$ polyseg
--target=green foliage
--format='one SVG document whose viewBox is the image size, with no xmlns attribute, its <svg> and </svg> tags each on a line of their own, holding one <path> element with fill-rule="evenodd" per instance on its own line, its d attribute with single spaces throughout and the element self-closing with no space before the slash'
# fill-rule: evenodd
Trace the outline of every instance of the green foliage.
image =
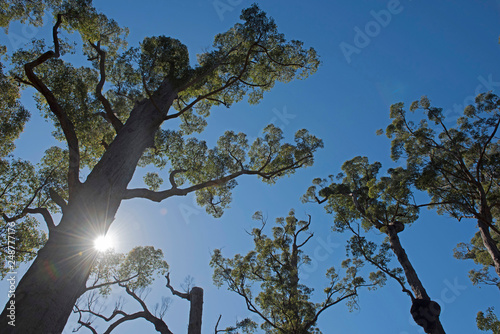
<svg viewBox="0 0 500 334">
<path fill-rule="evenodd" d="M 150 189 L 155 191 L 159 189 L 161 184 L 163 183 L 163 181 L 158 174 L 159 173 L 152 172 L 148 172 L 144 177 L 144 182 L 148 187 Z"/>
<path fill-rule="evenodd" d="M 287 217 L 276 219 L 276 224 L 272 229 L 272 236 L 264 235 L 265 220 L 259 211 L 254 215 L 254 219 L 259 220 L 263 223 L 262 228 L 254 228 L 251 233 L 256 248 L 245 255 L 236 254 L 233 258 L 224 258 L 220 250 L 214 250 L 210 264 L 214 269 L 213 280 L 218 287 L 225 285 L 230 290 L 243 297 L 249 310 L 257 314 L 263 321 L 260 327 L 267 333 L 320 333 L 319 329 L 315 327 L 319 314 L 328 308 L 344 300 L 352 307 L 356 306 L 357 288 L 361 286 L 371 286 L 359 274 L 359 269 L 363 264 L 357 260 L 343 262 L 343 268 L 347 268 L 345 276 L 341 278 L 333 267 L 328 270 L 326 274 L 329 284 L 324 290 L 325 300 L 321 303 L 315 303 L 311 301 L 313 289 L 300 283 L 300 266 L 306 264 L 310 261 L 309 257 L 303 252 L 302 247 L 312 238 L 312 234 L 303 236 L 308 230 L 311 222 L 296 219 L 295 214 L 292 210 Z M 254 284 L 258 284 L 259 288 L 255 288 Z"/>
<path fill-rule="evenodd" d="M 301 42 L 285 40 L 272 19 L 254 5 L 242 12 L 242 21 L 226 32 L 216 36 L 212 48 L 199 55 L 197 65 L 190 64 L 187 47 L 174 38 L 163 36 L 146 37 L 138 46 L 128 47 L 125 39 L 128 31 L 95 9 L 90 0 L 69 0 L 23 1 L 3 1 L 0 7 L 0 25 L 6 29 L 13 21 L 39 26 L 52 18 L 56 33 L 44 39 L 35 39 L 21 49 L 9 49 L 0 45 L 0 52 L 7 61 L 0 68 L 0 84 L 3 94 L 0 98 L 0 146 L 1 178 L 0 211 L 4 216 L 0 229 L 6 230 L 9 221 L 14 219 L 25 244 L 19 243 L 18 261 L 29 261 L 46 240 L 30 210 L 46 210 L 50 213 L 59 213 L 70 199 L 70 159 L 75 169 L 91 172 L 114 141 L 121 126 L 129 121 L 132 110 L 136 110 L 149 99 L 164 117 L 164 121 L 179 119 L 179 124 L 157 129 L 154 144 L 144 153 L 139 166 L 149 165 L 172 172 L 168 179 L 173 188 L 183 185 L 197 193 L 197 202 L 218 218 L 231 201 L 231 191 L 236 185 L 235 177 L 245 174 L 258 175 L 264 182 L 273 183 L 277 178 L 294 173 L 296 169 L 312 165 L 314 151 L 322 146 L 322 141 L 302 130 L 297 131 L 294 144 L 283 143 L 283 132 L 272 124 L 265 128 L 263 136 L 252 143 L 248 143 L 245 135 L 227 131 L 212 149 L 203 140 L 187 136 L 204 129 L 213 106 L 229 106 L 246 98 L 251 103 L 257 103 L 276 83 L 305 78 L 317 70 L 320 62 L 314 48 L 306 49 Z M 37 107 L 54 126 L 53 136 L 62 142 L 61 147 L 51 147 L 36 168 L 27 163 L 15 163 L 10 154 L 30 115 L 19 102 L 21 89 L 34 88 Z M 169 81 L 177 95 L 172 106 L 157 106 L 155 99 L 165 81 Z M 143 178 L 149 190 L 159 191 L 165 175 L 153 170 Z M 5 233 L 0 244 L 5 247 Z M 69 138 L 74 131 L 73 143 Z M 57 225 L 47 221 L 48 226 Z M 128 154 L 126 147 L 122 154 Z"/>
<path fill-rule="evenodd" d="M 378 176 L 382 165 L 378 162 L 370 164 L 368 158 L 359 156 L 345 162 L 342 166 L 342 172 L 335 177 L 330 176 L 330 181 L 340 181 L 328 184 L 326 179 L 315 178 L 312 185 L 303 197 L 303 201 L 310 201 L 323 203 L 326 211 L 334 216 L 334 230 L 339 232 L 350 231 L 352 236 L 347 245 L 346 249 L 352 260 L 361 263 L 367 262 L 376 267 L 377 271 L 370 274 L 369 279 L 378 286 L 384 285 L 388 276 L 398 282 L 404 292 L 413 297 L 412 293 L 407 287 L 408 283 L 414 291 L 423 291 L 422 283 L 416 277 L 416 273 L 406 255 L 405 251 L 398 238 L 398 234 L 404 230 L 405 226 L 411 224 L 417 220 L 419 211 L 413 196 L 415 174 L 413 170 L 400 167 L 388 169 L 387 176 Z M 366 238 L 362 233 L 375 229 L 387 235 L 384 241 L 379 244 Z M 392 266 L 391 261 L 394 255 L 398 256 L 399 265 L 405 269 Z"/>
<path fill-rule="evenodd" d="M 151 284 L 154 279 L 154 274 L 160 274 L 162 275 L 166 273 L 168 269 L 168 264 L 163 259 L 163 252 L 159 249 L 155 249 L 149 245 L 145 247 L 137 247 L 130 251 L 125 258 L 118 271 L 121 279 L 128 277 L 132 277 L 133 274 L 137 273 L 137 277 L 127 283 L 128 287 L 133 290 L 139 288 L 143 288 Z"/>
<path fill-rule="evenodd" d="M 200 116 L 207 117 L 212 106 L 222 105 L 228 107 L 248 96 L 248 102 L 252 104 L 258 103 L 262 99 L 264 92 L 269 91 L 277 81 L 282 82 L 288 82 L 295 78 L 305 78 L 316 71 L 319 65 L 318 57 L 314 49 L 303 49 L 303 43 L 298 41 L 287 42 L 282 34 L 277 31 L 277 27 L 273 19 L 268 17 L 255 4 L 243 11 L 240 17 L 245 23 L 239 23 L 225 33 L 218 34 L 215 38 L 213 45 L 214 50 L 198 55 L 198 66 L 190 71 L 191 75 L 188 81 L 192 81 L 197 78 L 191 86 L 180 93 L 180 104 L 173 104 L 177 111 L 187 106 L 181 101 L 187 101 L 193 98 L 210 94 L 210 98 L 204 100 L 183 116 L 183 120 L 193 125 L 183 128 L 188 133 L 201 130 L 194 125 L 201 121 Z"/>
<path fill-rule="evenodd" d="M 14 21 L 19 21 L 23 23 L 29 22 L 31 24 L 35 26 L 40 26 L 43 22 L 43 16 L 48 7 L 52 7 L 61 3 L 62 1 L 58 0 L 40 1 L 5 0 L 0 5 L 0 27 L 4 28 L 7 33 L 9 24 Z"/>
<path fill-rule="evenodd" d="M 412 182 L 412 173 L 400 167 L 388 170 L 388 176 L 378 176 L 381 166 L 378 162 L 370 164 L 368 158 L 359 156 L 345 162 L 342 166 L 342 172 L 335 177 L 331 176 L 330 181 L 340 180 L 339 184 L 335 182 L 330 183 L 325 179 L 316 179 L 303 197 L 303 201 L 326 201 L 325 210 L 329 213 L 334 215 L 334 229 L 341 232 L 350 227 L 350 223 L 360 220 L 364 228 L 368 230 L 374 227 L 384 232 L 384 228 L 396 221 L 405 224 L 410 224 L 418 218 L 418 210 L 413 203 Z"/>
<path fill-rule="evenodd" d="M 497 133 L 500 123 L 500 99 L 492 93 L 484 93 L 477 96 L 474 105 L 467 106 L 455 125 L 451 127 L 446 125 L 444 116 L 440 108 L 432 107 L 430 101 L 425 96 L 419 101 L 412 102 L 410 112 L 422 111 L 425 115 L 417 125 L 408 119 L 402 103 L 395 104 L 391 108 L 392 123 L 386 129 L 387 136 L 392 139 L 392 157 L 396 160 L 405 157 L 408 169 L 415 171 L 415 186 L 419 189 L 427 191 L 431 198 L 431 204 L 436 207 L 439 214 L 448 214 L 455 219 L 471 218 L 486 226 L 485 238 L 491 238 L 491 248 L 499 247 L 498 225 L 500 192 L 498 167 L 500 162 L 500 144 Z M 460 243 L 454 255 L 460 259 L 471 259 L 484 266 L 480 271 L 472 270 L 469 275 L 474 283 L 498 284 L 498 279 L 493 279 L 488 272 L 494 264 L 493 259 L 484 245 L 487 241 L 477 233 L 468 244 Z M 492 236 L 487 230 L 496 229 Z"/>
<path fill-rule="evenodd" d="M 15 84 L 14 80 L 3 73 L 3 66 L 0 62 L 0 90 L 2 93 L 0 96 L 0 158 L 5 157 L 15 149 L 14 140 L 18 138 L 24 128 L 25 123 L 29 120 L 30 114 L 19 102 L 18 99 L 20 95 L 19 89 Z"/>
<path fill-rule="evenodd" d="M 168 265 L 163 259 L 163 254 L 162 250 L 149 246 L 143 247 L 136 247 L 126 254 L 115 253 L 114 251 L 108 251 L 103 253 L 99 253 L 95 262 L 88 281 L 87 290 L 99 289 L 99 293 L 105 296 L 109 294 L 113 285 L 117 284 L 121 284 L 126 286 L 133 291 L 146 288 L 152 284 L 156 276 L 165 274 L 168 270 Z"/>
<path fill-rule="evenodd" d="M 487 311 L 486 316 L 482 311 L 478 312 L 476 320 L 478 329 L 482 330 L 483 331 L 490 331 L 494 334 L 500 334 L 500 322 L 497 317 L 493 312 L 493 308 L 488 308 Z"/>
<path fill-rule="evenodd" d="M 491 257 L 485 247 L 482 239 L 479 233 L 476 233 L 469 243 L 459 243 L 454 251 L 454 257 L 458 259 L 465 260 L 472 259 L 474 263 L 483 266 L 478 270 L 472 268 L 469 272 L 469 277 L 474 285 L 483 284 L 500 287 L 500 278 L 493 276 L 494 263 Z M 491 236 L 500 246 L 500 237 L 495 234 Z"/>
<path fill-rule="evenodd" d="M 4 221 L 0 224 L 0 244 L 3 245 L 0 250 L 0 260 L 2 264 L 0 271 L 2 276 L 23 262 L 29 261 L 36 257 L 38 249 L 42 247 L 46 241 L 47 237 L 46 233 L 40 230 L 39 222 L 35 217 L 29 216 L 27 209 L 33 207 L 46 209 L 52 212 L 58 212 L 59 209 L 50 198 L 50 189 L 54 190 L 63 195 L 65 194 L 65 175 L 60 173 L 59 166 L 64 163 L 64 154 L 57 147 L 47 150 L 41 163 L 36 167 L 29 162 L 18 159 L 8 159 L 0 161 L 0 213 Z M 9 245 L 14 246 L 15 252 L 14 259 L 8 256 Z M 11 242 L 15 240 L 14 244 L 9 242 L 9 235 Z M 13 259 L 16 264 L 11 264 Z"/>
<path fill-rule="evenodd" d="M 271 124 L 264 129 L 264 135 L 256 139 L 250 147 L 244 133 L 237 134 L 232 131 L 226 131 L 224 135 L 220 137 L 215 148 L 209 149 L 205 141 L 192 138 L 184 139 L 180 131 L 167 130 L 159 132 L 154 149 L 162 153 L 157 154 L 153 149 L 143 158 L 142 165 L 152 163 L 161 168 L 170 163 L 172 171 L 184 171 L 176 175 L 175 180 L 177 186 L 188 184 L 194 185 L 199 184 L 206 180 L 215 180 L 223 178 L 227 175 L 234 175 L 243 171 L 248 171 L 259 176 L 266 183 L 274 183 L 278 178 L 293 174 L 297 168 L 311 166 L 313 162 L 313 153 L 323 145 L 322 141 L 304 130 L 299 130 L 295 135 L 295 144 L 282 143 L 283 139 L 283 133 L 281 129 Z M 237 184 L 236 180 L 230 180 L 224 183 L 198 190 L 196 194 L 198 204 L 206 207 L 207 212 L 217 217 L 221 216 L 231 200 L 231 191 Z M 155 176 L 155 182 L 161 182 Z M 148 174 L 148 182 L 152 175 Z"/>
<path fill-rule="evenodd" d="M 392 138 L 392 156 L 396 161 L 404 155 L 408 167 L 420 172 L 415 182 L 417 188 L 428 191 L 434 203 L 439 203 L 438 213 L 447 213 L 458 219 L 472 216 L 477 218 L 481 215 L 488 215 L 480 209 L 482 204 L 489 206 L 493 216 L 498 216 L 497 202 L 500 195 L 498 184 L 498 166 L 500 155 L 498 137 L 495 136 L 500 120 L 499 108 L 500 104 L 498 97 L 490 93 L 477 95 L 476 105 L 466 107 L 463 115 L 458 120 L 456 126 L 449 128 L 445 125 L 445 118 L 440 108 L 431 107 L 428 99 L 424 97 L 419 101 L 415 101 L 410 109 L 412 111 L 422 110 L 426 116 L 417 125 L 408 120 L 402 103 L 394 104 L 391 109 L 392 124 L 386 128 L 387 137 Z"/>
<path fill-rule="evenodd" d="M 242 320 L 237 322 L 235 326 L 229 326 L 222 330 L 216 330 L 219 332 L 224 332 L 230 334 L 249 334 L 254 333 L 257 328 L 257 324 L 249 318 L 246 318 Z"/>
</svg>

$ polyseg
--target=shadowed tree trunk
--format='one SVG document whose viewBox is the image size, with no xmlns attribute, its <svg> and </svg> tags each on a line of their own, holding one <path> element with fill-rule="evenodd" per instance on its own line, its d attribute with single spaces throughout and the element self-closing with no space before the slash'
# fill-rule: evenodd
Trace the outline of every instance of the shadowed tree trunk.
<svg viewBox="0 0 500 334">
<path fill-rule="evenodd" d="M 7 324 L 12 319 L 6 316 L 11 313 L 6 306 L 1 316 L 0 333 L 33 333 L 55 334 L 61 333 L 77 299 L 83 292 L 94 258 L 93 240 L 99 235 L 105 233 L 113 220 L 139 160 L 146 148 L 152 145 L 154 136 L 165 116 L 159 113 L 149 99 L 135 105 L 129 118 L 85 182 L 79 185 L 63 211 L 63 215 L 59 224 L 50 234 L 48 241 L 18 285 L 15 297 L 15 326 Z M 154 98 L 157 105 L 170 106 L 176 94 L 169 83 L 165 81 Z M 40 312 L 41 308 L 47 311 Z"/>
<path fill-rule="evenodd" d="M 190 309 L 188 330 L 188 334 L 201 334 L 202 319 L 203 307 L 203 289 L 199 287 L 193 287 L 189 293 Z"/>
</svg>

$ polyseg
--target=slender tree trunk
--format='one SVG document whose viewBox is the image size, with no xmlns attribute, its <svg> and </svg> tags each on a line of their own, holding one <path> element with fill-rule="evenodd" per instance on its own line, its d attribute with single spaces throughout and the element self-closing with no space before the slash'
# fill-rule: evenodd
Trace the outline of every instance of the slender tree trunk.
<svg viewBox="0 0 500 334">
<path fill-rule="evenodd" d="M 145 149 L 153 144 L 154 136 L 166 115 L 159 112 L 149 100 L 144 100 L 135 106 L 125 124 L 84 183 L 80 185 L 64 210 L 62 219 L 54 231 L 51 231 L 48 242 L 39 252 L 37 257 L 16 288 L 15 297 L 15 311 L 9 310 L 11 304 L 9 300 L 1 315 L 0 333 L 39 334 L 56 334 L 61 333 L 77 299 L 83 293 L 95 256 L 93 241 L 97 236 L 106 232 L 112 222 L 121 202 L 123 194 L 134 173 L 137 164 Z M 177 94 L 168 83 L 164 82 L 154 97 L 156 105 L 165 106 L 164 114 Z M 14 315 L 15 323 L 8 324 L 13 319 L 7 315 Z"/>
<path fill-rule="evenodd" d="M 193 287 L 189 294 L 190 306 L 190 310 L 188 330 L 188 334 L 201 334 L 202 319 L 203 307 L 203 289 L 199 287 Z"/>
<path fill-rule="evenodd" d="M 290 297 L 293 310 L 293 318 L 292 323 L 294 331 L 298 332 L 303 330 L 302 328 L 301 317 L 299 313 L 299 288 L 298 255 L 299 250 L 297 244 L 297 234 L 296 234 L 292 245 L 292 249 L 290 261 L 291 267 L 291 276 Z"/>
<path fill-rule="evenodd" d="M 403 269 L 407 280 L 416 298 L 412 302 L 411 314 L 417 324 L 424 328 L 424 331 L 429 334 L 446 334 L 439 319 L 440 307 L 436 302 L 431 300 L 410 261 L 405 251 L 400 242 L 396 225 L 389 225 L 387 231 L 389 238 L 391 248 Z"/>
</svg>

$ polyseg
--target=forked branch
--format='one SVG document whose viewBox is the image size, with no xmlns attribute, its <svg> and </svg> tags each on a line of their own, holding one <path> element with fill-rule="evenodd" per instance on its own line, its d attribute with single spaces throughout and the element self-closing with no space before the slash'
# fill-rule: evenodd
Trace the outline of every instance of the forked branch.
<svg viewBox="0 0 500 334">
<path fill-rule="evenodd" d="M 98 53 L 99 63 L 100 80 L 96 87 L 95 93 L 99 100 L 102 104 L 105 111 L 104 117 L 113 127 L 117 134 L 123 126 L 122 122 L 118 118 L 113 111 L 112 107 L 110 103 L 102 94 L 102 89 L 105 83 L 106 79 L 106 72 L 105 68 L 106 58 L 106 52 L 100 48 L 100 41 L 96 44 L 89 41 L 90 44 L 95 50 Z"/>
<path fill-rule="evenodd" d="M 60 55 L 60 49 L 58 37 L 58 29 L 62 22 L 62 14 L 58 14 L 56 23 L 53 28 L 54 51 L 51 50 L 44 53 L 35 60 L 24 65 L 25 72 L 28 79 L 32 86 L 46 99 L 51 111 L 56 117 L 61 127 L 68 145 L 69 151 L 69 160 L 68 181 L 69 193 L 72 194 L 75 187 L 80 184 L 79 178 L 80 160 L 79 145 L 77 136 L 75 130 L 74 125 L 57 100 L 53 93 L 45 84 L 34 72 L 35 68 L 53 58 L 58 58 Z"/>
</svg>

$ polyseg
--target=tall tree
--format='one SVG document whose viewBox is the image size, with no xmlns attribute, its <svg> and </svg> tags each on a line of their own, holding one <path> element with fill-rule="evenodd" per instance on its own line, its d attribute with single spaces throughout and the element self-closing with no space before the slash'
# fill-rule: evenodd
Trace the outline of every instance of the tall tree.
<svg viewBox="0 0 500 334">
<path fill-rule="evenodd" d="M 422 327 L 426 333 L 440 334 L 445 333 L 439 317 L 441 310 L 439 304 L 431 299 L 423 285 L 403 246 L 399 237 L 399 233 L 403 232 L 406 225 L 413 223 L 418 217 L 418 208 L 413 202 L 412 183 L 413 177 L 411 172 L 400 167 L 395 169 L 389 169 L 388 176 L 378 177 L 381 166 L 379 162 L 369 164 L 368 158 L 359 156 L 345 162 L 342 166 L 342 172 L 335 177 L 331 177 L 331 183 L 324 179 L 314 179 L 315 185 L 310 187 L 303 197 L 304 201 L 313 201 L 320 204 L 325 203 L 325 208 L 327 212 L 334 215 L 334 230 L 339 232 L 350 231 L 353 235 L 348 245 L 348 249 L 355 258 L 361 258 L 376 266 L 380 271 L 384 282 L 387 276 L 396 280 L 406 294 L 410 297 L 412 304 L 410 311 L 416 323 Z M 366 231 L 377 230 L 387 235 L 384 241 L 378 248 L 376 243 L 367 240 L 363 235 L 361 229 Z M 389 267 L 391 252 L 395 255 L 402 269 Z M 406 281 L 410 287 L 411 291 L 406 287 Z M 341 182 L 336 183 L 335 178 Z"/>
<path fill-rule="evenodd" d="M 48 239 L 27 272 L 21 280 L 1 316 L 0 331 L 6 333 L 57 333 L 62 331 L 77 299 L 84 291 L 95 256 L 93 240 L 108 230 L 122 201 L 128 199 L 143 198 L 158 202 L 173 196 L 183 196 L 196 191 L 198 203 L 215 216 L 220 216 L 231 199 L 231 191 L 236 185 L 235 179 L 242 175 L 255 175 L 269 183 L 313 163 L 313 152 L 323 143 L 303 129 L 296 133 L 295 144 L 282 143 L 282 131 L 273 125 L 266 127 L 264 136 L 249 144 L 244 134 L 227 131 L 210 150 L 204 141 L 188 136 L 203 131 L 212 106 L 230 106 L 246 97 L 249 103 L 256 103 L 278 82 L 287 82 L 295 78 L 304 78 L 315 72 L 320 62 L 314 49 L 305 49 L 300 41 L 287 41 L 277 30 L 276 24 L 255 5 L 241 12 L 242 21 L 226 32 L 216 35 L 212 50 L 198 55 L 198 65 L 190 67 L 187 49 L 180 41 L 164 36 L 146 37 L 139 47 L 124 49 L 126 30 L 94 9 L 89 0 L 47 1 L 35 9 L 31 1 L 11 1 L 20 8 L 3 17 L 2 21 L 27 18 L 34 12 L 38 15 L 45 9 L 50 9 L 54 19 L 51 43 L 35 39 L 30 49 L 9 52 L 9 86 L 14 83 L 37 90 L 35 98 L 42 113 L 54 123 L 56 138 L 66 143 L 66 147 L 49 149 L 36 173 L 38 184 L 25 187 L 23 178 L 4 178 L 2 196 L 19 196 L 19 202 L 14 208 L 2 209 L 3 223 L 15 226 L 32 214 L 41 214 L 48 226 Z M 165 171 L 170 188 L 159 190 L 163 180 L 157 172 L 146 175 L 145 182 L 149 188 L 129 189 L 128 185 L 137 167 L 151 165 Z M 88 58 L 91 66 L 74 67 L 64 55 L 77 50 L 70 41 L 61 38 L 62 30 L 78 32 L 81 38 L 82 54 Z M 20 119 L 9 139 L 15 138 L 27 117 L 20 113 Z M 15 326 L 9 325 L 8 308 L 15 303 Z M 39 175 L 44 170 L 55 172 L 46 183 Z M 13 160 L 7 156 L 4 173 L 10 173 Z M 55 224 L 50 213 L 62 212 L 59 223 Z M 26 248 L 35 249 L 44 241 L 36 239 Z M 55 155 L 61 159 L 51 159 L 49 155 Z M 168 122 L 169 130 L 161 126 Z"/>
<path fill-rule="evenodd" d="M 417 188 L 427 191 L 433 201 L 427 204 L 437 207 L 440 214 L 446 213 L 457 219 L 473 219 L 477 222 L 478 230 L 477 236 L 471 242 L 471 252 L 467 252 L 467 257 L 477 259 L 479 263 L 491 265 L 500 277 L 500 253 L 498 245 L 499 230 L 498 219 L 500 212 L 500 187 L 498 166 L 500 162 L 500 152 L 498 130 L 500 123 L 500 99 L 491 92 L 477 95 L 475 106 L 470 105 L 465 108 L 463 116 L 459 118 L 455 127 L 447 128 L 441 108 L 432 107 L 426 96 L 412 103 L 409 111 L 414 112 L 420 109 L 426 116 L 420 119 L 418 125 L 407 117 L 403 103 L 399 103 L 391 106 L 392 123 L 386 129 L 387 136 L 392 139 L 392 159 L 397 160 L 404 156 L 408 167 L 418 175 L 415 184 Z M 486 252 L 489 258 L 486 263 L 484 257 L 480 259 Z M 482 240 L 482 245 L 478 244 L 477 240 Z"/>
<path fill-rule="evenodd" d="M 500 122 L 500 98 L 489 92 L 480 94 L 475 98 L 475 105 L 468 105 L 454 127 L 448 127 L 441 108 L 433 107 L 427 97 L 423 97 L 418 101 L 414 101 L 409 108 L 411 112 L 420 111 L 424 114 L 417 123 L 405 112 L 403 102 L 391 106 L 392 123 L 386 129 L 387 136 L 392 139 L 392 158 L 397 161 L 402 157 L 406 159 L 407 168 L 414 173 L 415 185 L 418 189 L 427 191 L 431 198 L 429 203 L 420 205 L 436 207 L 439 214 L 447 214 L 460 221 L 464 219 L 472 219 L 476 221 L 478 230 L 469 243 L 460 243 L 455 251 L 455 257 L 462 259 L 471 259 L 484 266 L 479 270 L 471 270 L 469 276 L 474 284 L 481 283 L 500 287 L 500 228 L 499 224 L 500 210 L 500 143 L 498 133 Z M 485 320 L 478 315 L 478 324 Z"/>
<path fill-rule="evenodd" d="M 235 292 L 243 298 L 249 311 L 258 316 L 262 322 L 260 327 L 267 333 L 287 333 L 292 334 L 321 333 L 316 324 L 320 315 L 332 306 L 344 301 L 351 307 L 356 307 L 357 292 L 360 287 L 375 287 L 381 283 L 379 274 L 371 274 L 372 282 L 366 282 L 364 278 L 359 275 L 359 269 L 362 265 L 362 261 L 346 259 L 341 265 L 346 269 L 346 275 L 341 278 L 335 268 L 331 267 L 326 274 L 330 284 L 324 289 L 324 300 L 318 304 L 310 300 L 314 290 L 300 282 L 300 267 L 311 260 L 304 252 L 303 248 L 314 235 L 308 232 L 311 223 L 311 217 L 306 221 L 296 219 L 293 209 L 286 218 L 276 218 L 276 225 L 272 229 L 272 238 L 263 233 L 267 222 L 259 211 L 253 217 L 262 222 L 262 227 L 252 229 L 251 235 L 254 239 L 255 249 L 244 255 L 237 254 L 232 258 L 224 258 L 220 250 L 215 250 L 212 256 L 211 265 L 214 269 L 213 279 L 217 286 L 225 285 L 231 291 Z M 261 289 L 257 288 L 253 284 L 259 284 Z"/>
</svg>

